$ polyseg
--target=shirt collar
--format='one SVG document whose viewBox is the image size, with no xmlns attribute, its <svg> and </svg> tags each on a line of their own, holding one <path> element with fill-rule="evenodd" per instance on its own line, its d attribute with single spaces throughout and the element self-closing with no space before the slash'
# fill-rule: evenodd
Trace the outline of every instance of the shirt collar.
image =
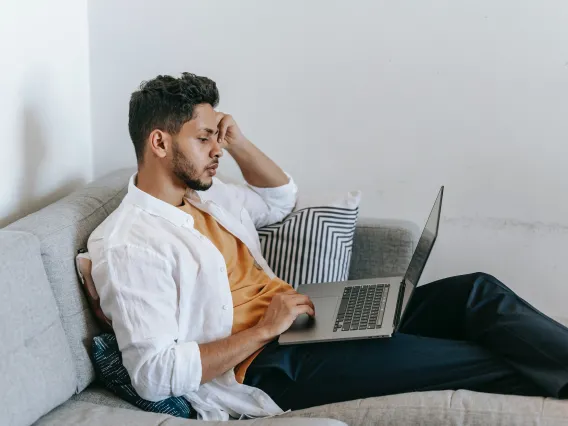
<svg viewBox="0 0 568 426">
<path fill-rule="evenodd" d="M 125 202 L 135 205 L 150 214 L 157 216 L 162 217 L 177 226 L 181 226 L 185 224 L 193 225 L 193 217 L 182 210 L 141 190 L 135 185 L 136 173 L 130 177 L 127 194 L 124 199 Z"/>
</svg>

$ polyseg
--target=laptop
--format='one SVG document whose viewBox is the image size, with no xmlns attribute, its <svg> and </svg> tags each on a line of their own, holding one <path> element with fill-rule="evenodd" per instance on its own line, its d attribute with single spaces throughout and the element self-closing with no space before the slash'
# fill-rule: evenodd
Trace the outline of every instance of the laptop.
<svg viewBox="0 0 568 426">
<path fill-rule="evenodd" d="M 403 321 L 405 312 L 437 238 L 443 197 L 444 187 L 441 187 L 435 202 L 412 257 L 404 277 L 395 277 L 368 279 L 300 285 L 297 291 L 310 297 L 315 306 L 316 317 L 312 318 L 304 314 L 303 319 L 298 318 L 290 328 L 279 337 L 279 344 L 283 345 L 342 340 L 391 337 L 398 329 Z"/>
</svg>

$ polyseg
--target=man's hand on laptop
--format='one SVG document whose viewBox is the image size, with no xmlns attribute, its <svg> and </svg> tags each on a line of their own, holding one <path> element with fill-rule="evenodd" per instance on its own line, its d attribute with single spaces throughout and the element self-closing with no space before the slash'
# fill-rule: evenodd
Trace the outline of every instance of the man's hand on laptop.
<svg viewBox="0 0 568 426">
<path fill-rule="evenodd" d="M 314 305 L 308 296 L 299 294 L 294 289 L 274 296 L 263 317 L 255 326 L 217 341 L 199 344 L 202 364 L 202 376 L 201 383 L 205 383 L 233 368 L 253 353 L 277 337 L 289 328 L 297 317 L 302 314 L 315 315 Z"/>
<path fill-rule="evenodd" d="M 262 331 L 265 335 L 267 340 L 272 340 L 290 328 L 295 319 L 302 314 L 307 314 L 315 318 L 315 309 L 314 305 L 308 296 L 297 293 L 294 289 L 286 292 L 278 294 L 274 296 L 263 317 L 255 327 Z"/>
</svg>

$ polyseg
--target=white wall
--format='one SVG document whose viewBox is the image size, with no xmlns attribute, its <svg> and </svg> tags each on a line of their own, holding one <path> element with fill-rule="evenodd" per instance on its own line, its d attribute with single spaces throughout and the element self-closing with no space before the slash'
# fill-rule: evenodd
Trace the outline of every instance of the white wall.
<svg viewBox="0 0 568 426">
<path fill-rule="evenodd" d="M 86 0 L 26 1 L 2 1 L 0 16 L 0 63 L 1 67 L 0 90 L 0 127 L 1 131 L 0 182 L 0 227 L 5 225 L 60 198 L 92 178 L 89 83 L 87 8 Z"/>
<path fill-rule="evenodd" d="M 151 1 L 97 0 L 89 3 L 94 164 L 95 177 L 135 162 L 127 131 L 128 96 L 141 81 L 162 73 L 189 71 L 216 79 L 221 91 L 221 109 L 232 113 L 250 139 L 294 176 L 304 191 L 363 189 L 362 216 L 408 219 L 423 225 L 440 184 L 447 185 L 441 234 L 422 282 L 453 274 L 482 270 L 493 273 L 546 313 L 568 316 L 565 303 L 568 298 L 568 180 L 565 173 L 568 153 L 568 2 L 561 0 L 483 0 L 471 2 L 449 0 L 411 1 L 301 1 Z M 238 171 L 227 155 L 223 166 L 231 175 Z"/>
</svg>

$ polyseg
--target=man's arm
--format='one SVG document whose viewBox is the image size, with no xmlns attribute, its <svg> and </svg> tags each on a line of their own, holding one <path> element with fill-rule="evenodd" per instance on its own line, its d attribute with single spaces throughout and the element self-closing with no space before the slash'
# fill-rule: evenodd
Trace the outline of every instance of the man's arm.
<svg viewBox="0 0 568 426">
<path fill-rule="evenodd" d="M 245 179 L 250 185 L 261 188 L 271 188 L 285 185 L 289 182 L 289 178 L 279 166 L 250 141 L 246 140 L 239 145 L 225 148 L 236 161 L 240 168 Z"/>
<path fill-rule="evenodd" d="M 104 313 L 111 320 L 123 358 L 123 363 L 129 374 L 134 388 L 142 398 L 152 401 L 158 401 L 173 396 L 180 396 L 197 390 L 201 384 L 207 382 L 231 369 L 288 328 L 300 313 L 314 314 L 313 306 L 307 297 L 292 291 L 274 297 L 262 320 L 252 328 L 218 341 L 201 344 L 194 342 L 178 342 L 179 327 L 176 316 L 178 305 L 178 292 L 168 261 L 160 255 L 148 249 L 129 245 L 105 250 L 100 259 L 93 256 L 92 276 L 96 286 Z M 187 266 L 197 268 L 193 259 L 186 259 Z"/>
<path fill-rule="evenodd" d="M 288 183 L 289 179 L 281 168 L 245 137 L 231 115 L 222 113 L 217 113 L 218 127 L 219 132 L 218 137 L 219 142 L 231 155 L 235 160 L 239 166 L 245 179 L 250 185 L 261 188 L 272 188 L 282 186 Z"/>
<path fill-rule="evenodd" d="M 231 369 L 262 347 L 278 336 L 289 328 L 298 315 L 305 313 L 315 316 L 314 306 L 308 296 L 298 294 L 295 290 L 291 290 L 274 296 L 264 316 L 257 325 L 219 341 L 199 345 L 202 363 L 202 376 L 201 383 L 205 383 Z"/>
</svg>

